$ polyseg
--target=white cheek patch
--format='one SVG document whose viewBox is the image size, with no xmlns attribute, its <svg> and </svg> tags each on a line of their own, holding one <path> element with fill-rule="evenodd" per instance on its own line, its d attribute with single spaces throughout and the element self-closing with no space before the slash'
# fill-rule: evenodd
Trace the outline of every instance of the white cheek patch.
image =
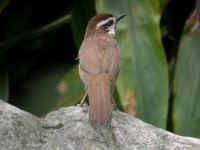
<svg viewBox="0 0 200 150">
<path fill-rule="evenodd" d="M 115 24 L 114 24 L 108 28 L 107 29 L 108 33 L 107 31 L 107 34 L 111 34 L 115 35 Z"/>
</svg>

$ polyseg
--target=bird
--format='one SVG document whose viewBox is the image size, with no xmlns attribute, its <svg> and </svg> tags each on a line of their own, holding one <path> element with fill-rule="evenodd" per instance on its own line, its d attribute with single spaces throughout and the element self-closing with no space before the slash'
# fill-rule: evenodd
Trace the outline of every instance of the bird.
<svg viewBox="0 0 200 150">
<path fill-rule="evenodd" d="M 115 106 L 115 103 L 113 97 L 114 87 L 120 68 L 121 61 L 121 57 L 118 43 L 115 38 L 116 32 L 116 23 L 120 20 L 127 15 L 121 14 L 116 16 L 109 14 L 98 14 L 91 19 L 88 23 L 85 33 L 83 41 L 81 45 L 78 53 L 79 65 L 78 69 L 80 78 L 83 82 L 85 86 L 86 93 L 81 101 L 81 104 L 83 104 L 87 95 L 89 99 L 89 119 L 93 127 L 97 128 L 101 126 L 105 127 L 109 126 L 112 118 L 112 111 Z"/>
</svg>

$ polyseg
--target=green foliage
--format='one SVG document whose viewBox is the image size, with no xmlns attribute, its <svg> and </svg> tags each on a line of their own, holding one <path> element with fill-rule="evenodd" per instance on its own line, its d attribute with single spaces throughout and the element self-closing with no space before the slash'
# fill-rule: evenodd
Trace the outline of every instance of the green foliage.
<svg viewBox="0 0 200 150">
<path fill-rule="evenodd" d="M 97 7 L 100 13 L 107 12 L 113 14 L 122 13 L 128 16 L 125 18 L 121 28 L 120 27 L 120 22 L 117 27 L 120 31 L 117 35 L 117 37 L 121 47 L 121 52 L 123 61 L 118 79 L 117 88 L 119 92 L 120 98 L 122 102 L 124 107 L 126 106 L 127 96 L 130 91 L 135 95 L 135 101 L 136 105 L 134 109 L 136 110 L 136 116 L 146 121 L 159 127 L 165 128 L 167 123 L 168 95 L 168 86 L 167 65 L 163 47 L 161 41 L 161 34 L 159 26 L 160 16 L 160 6 L 156 2 L 150 1 L 131 1 L 125 2 L 120 0 L 106 1 L 99 0 Z"/>
<path fill-rule="evenodd" d="M 194 0 L 189 2 L 181 2 L 174 0 L 98 0 L 59 1 L 21 0 L 15 1 L 3 0 L 0 3 L 0 98 L 20 108 L 28 111 L 38 116 L 42 116 L 53 110 L 67 106 L 76 105 L 81 99 L 85 92 L 83 83 L 81 81 L 78 74 L 78 60 L 76 60 L 79 47 L 83 38 L 86 26 L 89 19 L 97 13 L 126 14 L 127 16 L 117 24 L 117 40 L 120 46 L 122 58 L 122 63 L 121 68 L 115 89 L 114 97 L 118 108 L 158 127 L 160 127 L 179 134 L 200 137 L 200 130 L 198 126 L 200 123 L 200 113 L 198 108 L 200 105 L 200 71 L 199 67 L 200 63 L 199 43 L 200 35 L 199 30 L 190 33 L 190 30 L 194 23 L 193 19 L 187 20 L 190 23 L 184 24 L 194 8 Z"/>
<path fill-rule="evenodd" d="M 183 36 L 180 44 L 179 53 L 177 61 L 176 74 L 175 78 L 174 101 L 174 112 L 173 114 L 174 118 L 174 122 L 175 132 L 179 134 L 190 135 L 190 136 L 195 135 L 200 135 L 199 125 L 200 121 L 199 107 L 200 105 L 200 66 L 200 49 L 199 51 L 200 43 L 199 41 L 200 37 L 200 30 L 192 34 L 188 34 L 188 32 L 185 32 Z"/>
<path fill-rule="evenodd" d="M 82 42 L 85 31 L 88 21 L 89 20 L 95 15 L 94 0 L 81 0 L 77 1 L 74 1 L 74 7 L 73 7 L 71 12 L 72 16 L 71 21 L 71 25 L 73 33 L 73 36 L 75 40 L 75 42 L 77 49 L 78 49 Z"/>
</svg>

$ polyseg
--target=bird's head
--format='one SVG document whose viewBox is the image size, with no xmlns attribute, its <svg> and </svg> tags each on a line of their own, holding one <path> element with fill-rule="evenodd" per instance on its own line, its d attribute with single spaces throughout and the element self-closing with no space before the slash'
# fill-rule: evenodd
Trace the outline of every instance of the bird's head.
<svg viewBox="0 0 200 150">
<path fill-rule="evenodd" d="M 115 36 L 115 31 L 117 22 L 121 19 L 127 15 L 125 15 L 123 14 L 115 16 L 110 14 L 101 14 L 94 16 L 89 22 L 87 26 L 86 33 L 86 37 L 95 35 L 96 34 L 104 35 Z"/>
</svg>

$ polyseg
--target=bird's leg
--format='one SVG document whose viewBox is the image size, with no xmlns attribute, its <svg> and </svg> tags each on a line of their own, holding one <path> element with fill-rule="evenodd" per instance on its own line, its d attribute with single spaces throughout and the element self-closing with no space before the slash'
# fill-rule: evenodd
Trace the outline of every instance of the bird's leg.
<svg viewBox="0 0 200 150">
<path fill-rule="evenodd" d="M 113 97 L 112 98 L 112 105 L 114 110 L 118 110 L 116 106 L 116 104 Z"/>
<path fill-rule="evenodd" d="M 87 95 L 87 92 L 86 92 L 81 101 L 79 105 L 80 106 L 82 107 L 85 102 L 85 99 Z"/>
<path fill-rule="evenodd" d="M 113 97 L 112 98 L 112 104 L 113 110 L 118 110 L 116 106 L 116 104 Z M 112 96 L 114 92 L 114 86 L 112 86 Z"/>
</svg>

